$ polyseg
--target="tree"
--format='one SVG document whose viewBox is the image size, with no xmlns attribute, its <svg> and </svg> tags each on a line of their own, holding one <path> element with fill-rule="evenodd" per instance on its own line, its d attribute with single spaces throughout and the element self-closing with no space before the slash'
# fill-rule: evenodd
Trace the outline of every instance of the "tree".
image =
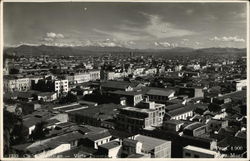
<svg viewBox="0 0 250 161">
<path fill-rule="evenodd" d="M 220 112 L 221 111 L 221 107 L 219 105 L 215 103 L 211 103 L 211 105 L 210 103 L 208 107 L 209 111 L 214 112 Z"/>
<path fill-rule="evenodd" d="M 10 74 L 18 74 L 19 73 L 19 69 L 14 68 L 10 69 L 9 75 Z"/>
<path fill-rule="evenodd" d="M 66 103 L 70 103 L 77 102 L 77 96 L 76 96 L 73 94 L 69 92 L 66 97 L 62 97 L 59 101 L 59 103 L 63 104 Z"/>
</svg>

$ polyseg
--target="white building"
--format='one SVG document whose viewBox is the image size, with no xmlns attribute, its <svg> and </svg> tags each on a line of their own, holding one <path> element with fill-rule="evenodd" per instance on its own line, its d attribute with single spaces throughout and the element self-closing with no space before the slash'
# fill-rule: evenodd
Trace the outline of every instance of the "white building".
<svg viewBox="0 0 250 161">
<path fill-rule="evenodd" d="M 247 80 L 245 79 L 243 80 L 239 80 L 234 82 L 235 87 L 236 91 L 240 91 L 245 88 L 246 88 L 247 84 Z"/>
<path fill-rule="evenodd" d="M 78 84 L 76 83 L 82 83 L 90 81 L 90 73 L 77 73 L 79 74 L 75 74 L 73 80 L 74 78 L 74 83 Z"/>
<path fill-rule="evenodd" d="M 54 85 L 54 91 L 58 93 L 57 94 L 63 93 L 67 93 L 68 91 L 68 80 L 55 80 L 54 83 L 55 87 Z"/>
<path fill-rule="evenodd" d="M 31 85 L 30 79 L 28 78 L 20 78 L 16 77 L 14 78 L 7 78 L 5 79 L 4 77 L 4 91 L 6 92 L 21 91 L 26 91 L 30 89 Z"/>
<path fill-rule="evenodd" d="M 198 147 L 187 145 L 189 146 L 184 147 L 183 150 L 183 158 L 222 158 L 223 156 L 219 153 L 215 151 L 210 150 Z"/>
</svg>

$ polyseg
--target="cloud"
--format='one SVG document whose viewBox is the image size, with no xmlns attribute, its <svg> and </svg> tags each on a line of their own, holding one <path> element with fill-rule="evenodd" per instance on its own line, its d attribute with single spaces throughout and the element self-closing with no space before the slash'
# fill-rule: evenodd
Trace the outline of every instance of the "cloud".
<svg viewBox="0 0 250 161">
<path fill-rule="evenodd" d="M 176 26 L 173 24 L 169 22 L 164 22 L 160 16 L 156 15 L 149 14 L 142 12 L 140 13 L 145 16 L 149 21 L 148 25 L 143 28 L 142 30 L 153 37 L 160 39 L 162 38 L 179 37 L 189 35 L 191 35 L 196 34 L 192 31 L 191 31 L 184 29 L 180 29 Z"/>
<path fill-rule="evenodd" d="M 215 41 L 230 42 L 244 42 L 246 41 L 242 38 L 238 38 L 237 36 L 233 36 L 225 37 L 227 36 L 220 37 L 214 36 L 213 38 L 209 38 L 210 41 Z"/>
<path fill-rule="evenodd" d="M 143 12 L 139 12 L 140 15 L 145 17 L 146 19 L 145 25 L 140 27 L 136 26 L 132 23 L 128 23 L 124 20 L 124 24 L 116 26 L 115 25 L 115 29 L 111 31 L 95 28 L 92 30 L 97 33 L 106 35 L 106 36 L 114 38 L 118 40 L 127 42 L 132 41 L 154 40 L 169 38 L 174 37 L 181 37 L 183 36 L 196 34 L 195 32 L 184 29 L 179 28 L 173 24 L 172 23 L 163 21 L 162 17 L 161 17 L 157 15 L 150 14 Z"/>
<path fill-rule="evenodd" d="M 46 37 L 49 38 L 64 38 L 64 35 L 60 33 L 48 32 L 50 33 L 46 33 Z"/>
<path fill-rule="evenodd" d="M 178 46 L 178 44 L 177 43 L 163 42 L 154 42 L 154 44 L 156 47 L 165 48 L 173 48 Z"/>
<path fill-rule="evenodd" d="M 109 47 L 116 47 L 114 46 L 125 47 L 130 46 L 135 44 L 135 42 L 131 41 L 125 41 L 125 42 L 117 40 L 118 39 L 112 39 L 108 38 L 104 40 L 94 40 L 96 41 L 90 40 L 86 40 L 85 44 L 83 45 L 86 46 L 94 46 Z"/>
</svg>

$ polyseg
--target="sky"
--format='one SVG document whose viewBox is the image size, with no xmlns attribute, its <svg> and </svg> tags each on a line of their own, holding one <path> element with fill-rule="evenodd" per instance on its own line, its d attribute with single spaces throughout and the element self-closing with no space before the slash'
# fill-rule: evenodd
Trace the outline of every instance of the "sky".
<svg viewBox="0 0 250 161">
<path fill-rule="evenodd" d="M 246 3 L 165 3 L 132 3 L 126 2 L 122 3 L 106 2 L 77 2 L 43 3 L 35 3 L 5 2 L 3 8 L 4 38 L 4 46 L 17 46 L 22 44 L 35 45 L 76 46 L 118 46 L 137 49 L 186 47 L 197 48 L 220 47 L 228 47 L 245 48 L 246 44 L 247 22 Z"/>
</svg>

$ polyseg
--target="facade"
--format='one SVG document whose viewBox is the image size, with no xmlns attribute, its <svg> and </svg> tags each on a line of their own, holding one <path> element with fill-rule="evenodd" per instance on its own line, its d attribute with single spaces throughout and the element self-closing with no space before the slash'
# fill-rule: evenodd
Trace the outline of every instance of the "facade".
<svg viewBox="0 0 250 161">
<path fill-rule="evenodd" d="M 22 91 L 28 91 L 31 87 L 31 83 L 29 78 L 20 78 L 16 77 L 12 78 L 8 77 L 9 78 L 5 77 L 4 78 L 4 92 L 12 92 L 17 91 L 21 92 Z"/>
<path fill-rule="evenodd" d="M 130 106 L 134 106 L 141 102 L 143 99 L 143 97 L 141 93 L 137 92 L 132 92 L 134 91 L 129 92 L 121 91 L 111 91 L 113 92 L 109 92 L 109 95 L 113 96 L 118 98 L 118 97 L 120 98 L 124 97 L 126 99 L 126 103 L 125 104 Z"/>
<path fill-rule="evenodd" d="M 190 98 L 204 97 L 204 93 L 202 88 L 187 87 L 183 87 L 185 88 L 180 88 L 179 91 L 179 95 L 186 95 Z"/>
<path fill-rule="evenodd" d="M 151 128 L 153 126 L 157 126 L 160 124 L 159 117 L 159 111 L 155 109 L 143 109 L 132 107 L 124 107 L 126 108 L 122 108 L 117 116 L 117 128 L 123 130 L 128 130 L 129 132 L 142 130 L 143 129 Z"/>
<path fill-rule="evenodd" d="M 74 81 L 75 84 L 82 83 L 90 81 L 90 74 L 88 73 L 76 73 L 76 75 L 75 73 L 73 77 Z"/>
<path fill-rule="evenodd" d="M 183 130 L 183 134 L 191 136 L 199 136 L 206 133 L 207 131 L 207 126 L 208 125 L 197 122 L 193 122 L 195 123 L 192 123 L 186 126 Z"/>
<path fill-rule="evenodd" d="M 163 122 L 163 124 L 162 128 L 165 130 L 171 131 L 174 132 L 178 132 L 181 128 L 184 123 L 184 122 L 180 120 L 176 120 L 172 119 L 174 120 L 168 120 Z"/>
<path fill-rule="evenodd" d="M 192 117 L 193 116 L 193 112 L 194 108 L 192 105 L 187 105 L 189 106 L 185 106 L 172 110 L 167 112 L 166 115 L 166 119 L 171 120 L 171 119 L 180 120 L 187 120 L 188 117 Z"/>
<path fill-rule="evenodd" d="M 119 158 L 121 155 L 122 150 L 122 146 L 121 142 L 114 140 L 115 141 L 111 141 L 107 143 L 103 144 L 98 147 L 98 153 L 103 156 L 105 156 L 109 158 Z"/>
<path fill-rule="evenodd" d="M 152 101 L 154 101 L 160 103 L 164 103 L 169 100 L 173 98 L 175 93 L 175 91 L 174 90 L 166 89 L 150 89 L 146 94 L 148 97 L 149 95 L 149 100 Z"/>
<path fill-rule="evenodd" d="M 141 153 L 151 154 L 151 158 L 171 158 L 171 141 L 163 140 L 156 138 L 146 136 L 138 134 L 133 137 L 133 139 L 142 143 Z"/>
<path fill-rule="evenodd" d="M 55 101 L 57 98 L 57 93 L 51 92 L 45 92 L 37 94 L 37 100 L 44 101 L 44 102 L 48 102 Z"/>
<path fill-rule="evenodd" d="M 152 101 L 148 101 L 146 98 L 146 101 L 142 101 L 138 104 L 137 105 L 136 107 L 144 109 L 150 109 L 157 110 L 159 115 L 158 119 L 158 123 L 161 124 L 163 123 L 163 121 L 165 113 L 165 106 L 164 104 L 156 103 Z"/>
<path fill-rule="evenodd" d="M 93 81 L 100 80 L 100 70 L 91 70 L 90 72 L 89 70 L 90 77 L 90 81 Z"/>
<path fill-rule="evenodd" d="M 68 88 L 68 80 L 66 79 L 64 80 L 55 80 L 54 83 L 54 91 L 57 92 L 58 96 L 60 93 L 68 93 L 69 89 Z"/>
<path fill-rule="evenodd" d="M 241 91 L 242 89 L 246 89 L 247 84 L 247 80 L 245 78 L 244 80 L 240 80 L 233 82 L 235 90 L 237 91 Z"/>
<path fill-rule="evenodd" d="M 132 139 L 125 138 L 123 141 L 122 151 L 122 155 L 125 157 L 129 156 L 133 154 L 138 154 L 142 153 L 142 143 L 136 140 Z"/>
<path fill-rule="evenodd" d="M 216 119 L 212 119 L 208 121 L 207 125 L 209 129 L 210 130 L 215 131 L 219 131 L 220 128 L 224 128 L 228 126 L 228 120 Z"/>
</svg>

